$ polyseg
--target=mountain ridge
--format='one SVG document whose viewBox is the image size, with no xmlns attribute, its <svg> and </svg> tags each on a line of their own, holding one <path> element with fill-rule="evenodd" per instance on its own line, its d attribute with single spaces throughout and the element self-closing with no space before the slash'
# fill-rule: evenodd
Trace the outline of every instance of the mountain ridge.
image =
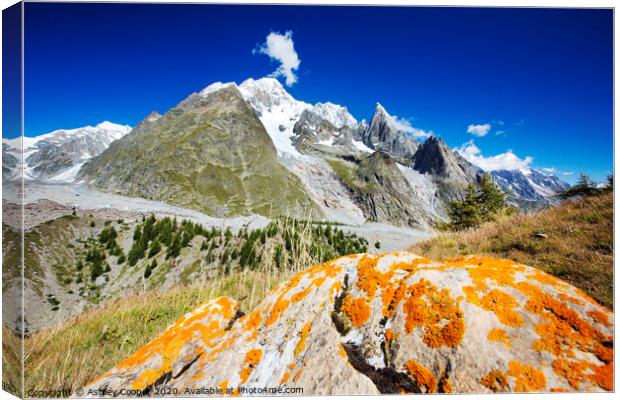
<svg viewBox="0 0 620 400">
<path fill-rule="evenodd" d="M 378 102 L 369 124 L 364 118 L 358 122 L 345 107 L 328 101 L 311 104 L 297 100 L 274 78 L 248 79 L 239 84 L 216 82 L 189 96 L 163 115 L 186 120 L 188 113 L 197 112 L 195 105 L 234 90 L 248 107 L 244 109 L 247 118 L 257 118 L 252 129 L 263 129 L 267 134 L 267 140 L 260 139 L 262 144 L 275 150 L 276 158 L 267 157 L 271 162 L 285 167 L 297 180 L 294 197 L 311 199 L 312 208 L 339 221 L 348 222 L 352 216 L 356 222 L 362 212 L 369 221 L 388 222 L 387 214 L 371 212 L 376 206 L 362 202 L 366 196 L 359 197 L 343 177 L 333 170 L 335 162 L 352 167 L 351 160 L 362 160 L 378 150 L 396 161 L 398 168 L 389 174 L 397 181 L 404 181 L 418 196 L 406 212 L 418 216 L 422 210 L 437 219 L 446 219 L 445 202 L 462 194 L 467 185 L 476 182 L 484 171 L 468 161 L 434 134 L 420 142 Z M 189 179 L 183 171 L 174 172 L 187 183 L 166 192 L 166 179 L 152 174 L 155 169 L 144 166 L 139 170 L 119 168 L 108 155 L 99 172 L 88 166 L 102 159 L 101 154 L 111 149 L 117 153 L 121 142 L 126 146 L 146 146 L 153 162 L 157 161 L 155 147 L 165 155 L 167 147 L 179 145 L 171 137 L 151 136 L 165 118 L 154 111 L 131 130 L 131 136 L 140 140 L 123 140 L 129 127 L 122 127 L 123 131 L 86 157 L 71 155 L 55 156 L 59 140 L 48 140 L 49 136 L 60 135 L 61 130 L 27 141 L 26 160 L 39 163 L 26 173 L 25 178 L 54 182 L 68 182 L 94 176 L 99 178 L 88 181 L 101 189 L 153 199 L 181 201 L 185 192 L 192 193 L 198 178 Z M 490 171 L 494 181 L 508 196 L 509 202 L 525 209 L 541 208 L 554 202 L 553 193 L 569 186 L 554 176 L 529 169 L 524 171 Z M 3 140 L 3 178 L 15 179 L 20 165 L 14 141 Z M 200 199 L 193 193 L 182 205 L 222 215 L 227 215 L 225 200 L 221 198 L 217 207 L 200 208 Z M 233 184 L 234 180 L 227 179 L 221 186 L 232 185 L 221 194 L 241 203 L 248 201 L 243 185 Z M 189 146 L 180 146 L 174 153 L 176 158 L 196 158 Z M 36 154 L 31 154 L 34 144 L 47 142 L 48 151 L 41 150 Z M 121 183 L 113 177 L 98 179 L 113 170 L 127 182 Z M 344 187 L 348 187 L 353 197 L 345 201 L 338 200 L 343 194 Z M 211 153 L 215 160 L 231 149 L 222 145 L 218 154 Z M 427 226 L 426 218 L 407 223 L 412 226 Z M 244 171 L 243 157 L 237 157 L 236 170 Z M 247 209 L 242 203 L 231 208 L 233 214 Z M 229 129 L 231 122 L 221 121 L 216 128 Z M 149 143 L 152 138 L 165 141 L 154 147 Z M 83 135 L 72 136 L 64 133 L 62 137 L 76 140 Z M 189 125 L 181 124 L 174 129 L 186 129 L 192 122 L 185 120 Z M 402 207 L 402 200 L 385 207 Z M 387 193 L 380 185 L 371 185 L 380 192 Z M 130 159 L 132 150 L 128 149 L 123 157 Z M 151 175 L 147 184 L 140 174 Z M 100 128 L 119 125 L 104 122 Z M 263 215 L 271 213 L 262 207 Z M 219 168 L 212 165 L 212 172 Z M 372 174 L 363 174 L 369 179 Z M 394 201 L 397 197 L 387 196 Z"/>
</svg>

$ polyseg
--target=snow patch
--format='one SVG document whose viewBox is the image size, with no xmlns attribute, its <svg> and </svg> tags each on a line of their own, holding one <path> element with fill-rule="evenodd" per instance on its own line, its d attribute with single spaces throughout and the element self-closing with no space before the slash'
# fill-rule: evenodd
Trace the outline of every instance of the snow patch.
<svg viewBox="0 0 620 400">
<path fill-rule="evenodd" d="M 69 183 L 75 181 L 79 172 L 81 168 L 86 162 L 81 162 L 66 170 L 48 179 L 51 182 L 62 182 Z"/>
<path fill-rule="evenodd" d="M 237 85 L 233 82 L 228 82 L 224 83 L 220 82 L 214 82 L 199 92 L 199 95 L 203 97 L 208 97 L 209 95 L 210 94 L 227 87 L 233 86 Z"/>
<path fill-rule="evenodd" d="M 371 155 L 375 151 L 371 149 L 362 142 L 363 141 L 352 140 L 353 145 L 359 150 L 364 152 L 371 153 Z"/>
</svg>

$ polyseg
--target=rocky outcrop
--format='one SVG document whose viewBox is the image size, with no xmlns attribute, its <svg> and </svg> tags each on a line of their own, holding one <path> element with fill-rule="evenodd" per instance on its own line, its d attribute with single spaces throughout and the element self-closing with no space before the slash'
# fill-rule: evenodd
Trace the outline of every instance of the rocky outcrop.
<svg viewBox="0 0 620 400">
<path fill-rule="evenodd" d="M 286 394 L 286 388 L 302 388 L 304 395 L 323 394 L 542 392 L 557 391 L 613 391 L 613 314 L 576 288 L 539 270 L 510 261 L 469 256 L 436 262 L 407 253 L 392 253 L 375 256 L 361 254 L 346 256 L 301 272 L 272 291 L 255 310 L 243 315 L 234 299 L 223 297 L 211 300 L 180 319 L 159 337 L 126 359 L 80 392 L 82 396 L 118 395 L 120 389 L 132 389 L 138 394 L 202 395 L 211 394 Z"/>
</svg>

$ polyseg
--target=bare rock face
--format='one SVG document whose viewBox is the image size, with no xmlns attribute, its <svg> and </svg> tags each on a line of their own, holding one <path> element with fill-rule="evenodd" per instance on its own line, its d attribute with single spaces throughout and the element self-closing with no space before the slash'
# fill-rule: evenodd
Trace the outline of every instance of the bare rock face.
<svg viewBox="0 0 620 400">
<path fill-rule="evenodd" d="M 361 137 L 361 139 L 369 148 L 382 151 L 397 159 L 404 161 L 410 159 L 415 153 L 419 146 L 419 142 L 403 130 L 404 127 L 399 125 L 394 117 L 387 113 L 381 104 L 377 103 L 375 108 L 375 112 L 370 123 L 364 131 L 355 134 L 354 136 Z M 364 120 L 360 126 L 366 125 Z"/>
<path fill-rule="evenodd" d="M 303 388 L 303 394 L 360 394 L 453 392 L 457 393 L 587 391 L 613 390 L 613 314 L 576 288 L 539 270 L 510 261 L 470 256 L 436 262 L 408 253 L 391 253 L 377 256 L 362 254 L 346 256 L 301 272 L 278 287 L 252 312 L 242 316 L 233 300 L 224 298 L 213 299 L 182 318 L 163 334 L 84 389 L 83 395 L 118 395 L 120 389 L 132 389 L 141 394 L 165 393 L 173 395 L 240 394 L 286 394 L 285 388 Z"/>
</svg>

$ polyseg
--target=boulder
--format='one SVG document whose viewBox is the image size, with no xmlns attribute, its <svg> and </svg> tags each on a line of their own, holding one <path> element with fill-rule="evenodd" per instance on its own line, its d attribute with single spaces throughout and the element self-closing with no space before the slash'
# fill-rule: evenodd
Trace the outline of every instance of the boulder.
<svg viewBox="0 0 620 400">
<path fill-rule="evenodd" d="M 289 390 L 302 388 L 304 395 L 334 394 L 423 393 L 447 392 L 460 393 L 585 391 L 613 391 L 613 314 L 578 289 L 539 270 L 507 260 L 470 256 L 436 262 L 408 253 L 401 252 L 377 255 L 359 254 L 347 256 L 307 269 L 276 288 L 252 311 L 244 315 L 234 300 L 224 296 L 210 301 L 183 317 L 160 336 L 79 392 L 82 396 L 118 395 L 120 389 L 131 389 L 140 394 L 200 395 L 301 394 Z"/>
</svg>

